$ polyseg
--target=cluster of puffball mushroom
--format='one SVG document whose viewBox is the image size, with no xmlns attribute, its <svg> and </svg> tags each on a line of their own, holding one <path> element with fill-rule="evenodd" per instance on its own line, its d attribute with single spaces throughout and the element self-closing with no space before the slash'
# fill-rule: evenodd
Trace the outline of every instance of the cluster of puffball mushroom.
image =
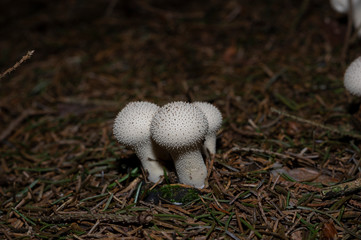
<svg viewBox="0 0 361 240">
<path fill-rule="evenodd" d="M 357 30 L 358 37 L 361 37 L 361 28 L 360 30 L 361 24 L 361 0 L 351 0 L 353 1 L 347 0 L 330 0 L 330 3 L 333 9 L 340 13 L 347 13 L 351 10 L 351 14 L 354 28 Z M 351 2 L 352 6 L 350 4 Z"/>
<path fill-rule="evenodd" d="M 173 159 L 173 160 L 180 183 L 192 186 L 200 189 L 204 187 L 207 175 L 207 170 L 202 155 L 202 150 L 204 149 L 212 154 L 216 153 L 216 134 L 220 127 L 222 120 L 222 116 L 219 110 L 212 104 L 205 102 L 196 102 L 192 103 L 182 102 L 173 102 L 160 107 L 152 103 L 143 101 L 129 103 L 119 112 L 114 122 L 113 131 L 116 138 L 120 143 L 133 149 L 140 160 L 144 170 L 148 172 L 148 180 L 155 183 L 164 175 L 164 167 L 161 163 Z"/>
</svg>

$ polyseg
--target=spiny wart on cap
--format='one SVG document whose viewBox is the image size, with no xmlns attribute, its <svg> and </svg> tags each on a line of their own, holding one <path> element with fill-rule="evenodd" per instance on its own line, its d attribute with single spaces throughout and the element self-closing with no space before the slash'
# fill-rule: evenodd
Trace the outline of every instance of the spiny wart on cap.
<svg viewBox="0 0 361 240">
<path fill-rule="evenodd" d="M 158 106 L 152 103 L 148 102 L 143 102 L 139 101 L 129 103 L 119 112 L 115 120 L 113 128 L 113 132 L 118 141 L 124 145 L 133 147 L 134 145 L 149 141 L 150 133 L 150 124 L 153 117 L 155 113 L 159 108 Z"/>
<path fill-rule="evenodd" d="M 173 149 L 186 148 L 195 144 L 199 143 L 203 140 L 208 129 L 208 123 L 204 114 L 196 107 L 186 102 L 172 102 L 160 108 L 153 118 L 151 125 L 151 130 L 152 138 L 160 145 L 168 149 Z"/>
<path fill-rule="evenodd" d="M 197 188 L 203 188 L 205 184 L 205 180 L 207 175 L 207 170 L 200 151 L 201 143 L 203 141 L 208 129 L 208 123 L 206 117 L 200 109 L 189 103 L 183 102 L 172 102 L 160 108 L 153 118 L 151 125 L 151 135 L 152 139 L 161 146 L 167 149 L 173 158 L 178 176 L 181 183 L 193 186 Z"/>
<path fill-rule="evenodd" d="M 201 110 L 205 115 L 207 119 L 209 128 L 207 133 L 205 137 L 204 147 L 209 150 L 210 153 L 213 154 L 216 152 L 216 134 L 220 127 L 221 127 L 222 121 L 222 115 L 218 108 L 211 104 L 206 102 L 194 102 L 193 104 Z"/>
<path fill-rule="evenodd" d="M 352 94 L 357 96 L 361 96 L 361 57 L 358 57 L 349 65 L 345 72 L 344 79 L 344 85 L 347 90 Z"/>
<path fill-rule="evenodd" d="M 118 141 L 122 144 L 133 148 L 136 154 L 140 160 L 144 168 L 149 174 L 148 179 L 152 182 L 157 182 L 164 173 L 163 167 L 161 165 L 157 160 L 163 157 L 164 155 L 157 144 L 152 141 L 150 137 L 150 125 L 153 117 L 159 108 L 158 106 L 152 103 L 143 101 L 129 103 L 119 112 L 114 121 L 113 130 L 114 135 Z"/>
</svg>

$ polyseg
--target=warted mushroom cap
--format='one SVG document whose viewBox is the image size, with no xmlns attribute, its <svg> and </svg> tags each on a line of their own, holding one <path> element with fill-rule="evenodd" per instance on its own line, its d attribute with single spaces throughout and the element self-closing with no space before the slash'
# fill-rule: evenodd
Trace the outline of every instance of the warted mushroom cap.
<svg viewBox="0 0 361 240">
<path fill-rule="evenodd" d="M 131 102 L 126 105 L 118 114 L 115 120 L 113 127 L 113 132 L 117 140 L 121 143 L 125 145 L 134 147 L 135 145 L 143 143 L 149 141 L 150 137 L 150 124 L 154 115 L 159 108 L 158 106 L 152 103 L 148 102 Z"/>
<path fill-rule="evenodd" d="M 208 123 L 208 133 L 212 133 L 218 131 L 218 130 L 221 126 L 222 121 L 222 117 L 221 113 L 218 109 L 218 108 L 211 104 L 207 102 L 194 102 L 193 104 L 197 107 L 201 109 L 201 110 L 205 115 L 207 119 Z"/>
<path fill-rule="evenodd" d="M 188 147 L 200 143 L 204 138 L 208 129 L 208 123 L 206 117 L 200 109 L 189 103 L 183 102 L 173 102 L 162 106 L 155 115 L 151 124 L 151 134 L 153 139 L 161 146 L 167 149 L 179 149 Z"/>
<path fill-rule="evenodd" d="M 348 67 L 345 72 L 344 79 L 344 85 L 347 90 L 352 94 L 357 96 L 361 96 L 361 57 L 359 57 L 353 61 Z"/>
</svg>

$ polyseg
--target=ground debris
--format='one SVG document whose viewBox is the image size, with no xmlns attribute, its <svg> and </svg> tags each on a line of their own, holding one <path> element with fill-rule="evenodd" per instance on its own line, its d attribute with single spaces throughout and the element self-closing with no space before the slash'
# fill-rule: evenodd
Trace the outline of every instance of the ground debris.
<svg viewBox="0 0 361 240">
<path fill-rule="evenodd" d="M 361 176 L 361 146 L 359 128 L 360 100 L 345 92 L 342 82 L 344 64 L 356 58 L 361 50 L 354 37 L 345 42 L 346 22 L 329 7 L 329 1 L 233 1 L 167 1 L 161 0 L 139 1 L 44 1 L 6 1 L 0 1 L 0 9 L 5 9 L 0 20 L 0 67 L 3 73 L 0 78 L 0 239 L 11 239 L 309 239 L 360 239 L 361 197 L 359 180 Z M 219 107 L 224 119 L 217 141 L 217 154 L 205 157 L 208 173 L 208 187 L 199 190 L 179 184 L 171 160 L 168 175 L 156 184 L 149 183 L 133 151 L 117 143 L 112 132 L 113 121 L 119 110 L 129 102 L 139 100 L 149 101 L 161 105 L 173 101 L 207 101 Z M 28 49 L 35 49 L 37 54 L 30 52 L 19 61 Z"/>
</svg>

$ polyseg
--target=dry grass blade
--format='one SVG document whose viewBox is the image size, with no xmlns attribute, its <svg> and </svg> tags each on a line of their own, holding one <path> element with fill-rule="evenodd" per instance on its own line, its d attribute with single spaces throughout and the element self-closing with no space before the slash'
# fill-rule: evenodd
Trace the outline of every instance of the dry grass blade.
<svg viewBox="0 0 361 240">
<path fill-rule="evenodd" d="M 134 224 L 146 224 L 150 223 L 153 219 L 152 215 L 148 214 L 141 214 L 137 216 L 128 215 L 112 214 L 108 214 L 104 213 L 104 214 L 97 213 L 93 214 L 85 213 L 73 213 L 68 213 L 70 214 L 64 213 L 51 216 L 43 216 L 39 218 L 41 221 L 45 222 L 54 223 L 61 222 L 84 221 L 95 221 L 99 220 L 103 222 L 119 223 Z"/>
<path fill-rule="evenodd" d="M 302 117 L 295 116 L 280 110 L 273 108 L 271 108 L 271 111 L 281 115 L 298 121 L 302 123 L 308 124 L 326 130 L 339 134 L 343 136 L 354 137 L 352 138 L 360 139 L 361 141 L 361 136 L 360 134 L 348 131 L 341 130 L 336 128 L 337 127 L 328 126 L 309 120 L 301 118 Z"/>
<path fill-rule="evenodd" d="M 30 50 L 32 51 L 28 51 L 26 55 L 25 55 L 17 62 L 12 67 L 7 69 L 7 70 L 0 74 L 0 80 L 8 74 L 9 74 L 15 70 L 23 63 L 29 59 L 30 59 L 34 52 L 34 50 Z"/>
</svg>

